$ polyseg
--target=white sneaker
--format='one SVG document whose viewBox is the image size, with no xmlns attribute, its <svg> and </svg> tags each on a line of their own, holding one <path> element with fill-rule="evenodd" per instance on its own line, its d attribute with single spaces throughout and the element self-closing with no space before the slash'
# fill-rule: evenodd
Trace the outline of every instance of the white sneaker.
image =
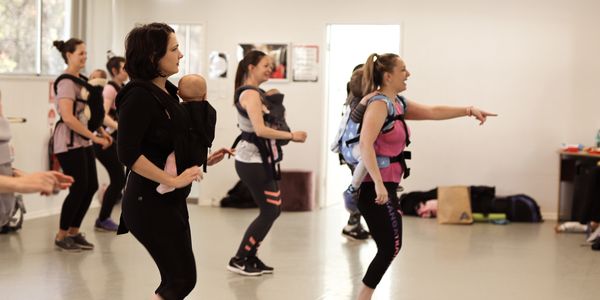
<svg viewBox="0 0 600 300">
<path fill-rule="evenodd" d="M 565 222 L 556 226 L 554 230 L 558 233 L 585 233 L 587 230 L 587 226 L 589 225 L 578 223 L 580 222 L 574 222 L 570 221 L 572 222 Z"/>
<path fill-rule="evenodd" d="M 595 231 L 591 233 L 586 241 L 589 243 L 591 243 L 599 237 L 600 237 L 600 226 L 598 226 Z"/>
</svg>

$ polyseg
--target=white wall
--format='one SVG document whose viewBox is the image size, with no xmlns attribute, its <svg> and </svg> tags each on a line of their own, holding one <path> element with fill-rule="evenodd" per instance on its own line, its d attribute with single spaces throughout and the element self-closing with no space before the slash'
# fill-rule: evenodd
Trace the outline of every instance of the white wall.
<svg viewBox="0 0 600 300">
<path fill-rule="evenodd" d="M 47 143 L 49 136 L 48 121 L 47 115 L 49 107 L 49 97 L 50 83 L 54 78 L 50 76 L 0 76 L 0 89 L 2 93 L 2 102 L 5 115 L 10 116 L 25 117 L 28 121 L 23 124 L 12 124 L 11 129 L 13 136 L 11 142 L 15 151 L 15 159 L 13 166 L 28 172 L 43 170 L 47 169 Z M 88 1 L 87 12 L 89 17 L 84 38 L 89 55 L 85 72 L 98 68 L 105 69 L 106 53 L 112 37 L 110 19 L 112 5 L 110 0 Z M 27 219 L 59 213 L 67 192 L 63 191 L 57 195 L 47 197 L 36 194 L 24 195 L 24 201 L 28 212 L 25 216 Z M 98 175 L 100 184 L 109 182 L 105 169 L 98 163 Z M 91 207 L 99 206 L 95 197 Z M 57 51 L 53 47 L 52 51 Z"/>
<path fill-rule="evenodd" d="M 323 68 L 326 25 L 334 23 L 382 24 L 399 23 L 403 26 L 403 56 L 412 74 L 405 95 L 410 99 L 429 104 L 474 105 L 499 113 L 499 117 L 480 127 L 472 120 L 466 118 L 442 122 L 412 122 L 413 175 L 403 185 L 410 190 L 450 184 L 477 184 L 496 185 L 499 194 L 528 193 L 540 203 L 544 212 L 555 212 L 557 207 L 558 159 L 556 151 L 561 142 L 592 144 L 596 130 L 600 127 L 600 102 L 595 98 L 599 95 L 600 61 L 599 21 L 594 15 L 600 8 L 600 3 L 591 0 L 571 1 L 514 0 L 498 1 L 460 0 L 450 2 L 438 0 L 413 1 L 387 0 L 374 3 L 351 0 L 283 2 L 271 0 L 254 1 L 208 0 L 202 1 L 129 0 L 113 1 L 115 16 L 95 18 L 91 30 L 112 29 L 112 41 L 97 41 L 98 36 L 106 39 L 106 34 L 89 36 L 88 43 L 94 43 L 94 49 L 111 49 L 123 54 L 123 39 L 136 22 L 203 23 L 207 35 L 205 53 L 215 50 L 225 52 L 234 58 L 236 44 L 240 42 L 285 42 L 320 45 Z M 324 141 L 325 91 L 323 69 L 318 83 L 292 83 L 273 85 L 285 92 L 290 122 L 293 128 L 308 130 L 308 143 L 288 146 L 283 168 L 314 170 L 320 191 L 324 188 L 323 166 L 327 146 Z M 229 79 L 209 81 L 209 98 L 219 113 L 216 146 L 229 145 L 237 134 L 232 98 L 235 59 L 231 59 Z M 237 179 L 231 160 L 210 169 L 200 189 L 200 199 L 205 202 L 221 198 Z M 42 88 L 35 82 L 12 80 L 10 84 L 22 84 L 29 93 L 37 93 L 37 101 L 46 101 L 34 89 Z M 3 78 L 0 85 L 6 100 L 14 90 Z M 32 113 L 24 108 L 22 114 Z"/>
</svg>

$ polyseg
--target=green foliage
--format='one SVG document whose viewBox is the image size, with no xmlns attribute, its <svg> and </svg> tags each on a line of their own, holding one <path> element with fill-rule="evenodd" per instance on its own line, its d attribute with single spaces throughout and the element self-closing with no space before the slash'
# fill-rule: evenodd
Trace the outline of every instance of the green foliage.
<svg viewBox="0 0 600 300">
<path fill-rule="evenodd" d="M 42 0 L 42 7 L 38 7 L 36 0 L 1 0 L 0 5 L 0 73 L 24 73 L 28 74 L 41 73 L 58 73 L 64 65 L 62 59 L 58 61 L 59 66 L 57 66 L 56 58 L 50 52 L 52 41 L 63 37 L 67 31 L 65 27 L 65 18 L 68 8 L 66 0 Z M 37 49 L 40 30 L 42 34 L 41 49 Z M 38 13 L 42 13 L 42 24 L 38 24 Z M 41 71 L 37 66 L 41 52 Z"/>
</svg>

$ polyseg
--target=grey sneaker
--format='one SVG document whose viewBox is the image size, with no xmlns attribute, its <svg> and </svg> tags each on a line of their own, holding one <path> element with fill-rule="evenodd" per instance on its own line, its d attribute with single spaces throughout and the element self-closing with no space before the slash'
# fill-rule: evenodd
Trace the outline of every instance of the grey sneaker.
<svg viewBox="0 0 600 300">
<path fill-rule="evenodd" d="M 94 245 L 90 243 L 85 239 L 84 235 L 81 232 L 76 235 L 72 236 L 69 237 L 72 238 L 75 244 L 79 246 L 82 250 L 92 250 L 94 249 Z"/>
<path fill-rule="evenodd" d="M 64 239 L 60 240 L 56 240 L 54 241 L 55 245 L 59 250 L 71 252 L 79 252 L 82 250 L 80 246 L 76 244 L 72 237 L 65 237 Z"/>
</svg>

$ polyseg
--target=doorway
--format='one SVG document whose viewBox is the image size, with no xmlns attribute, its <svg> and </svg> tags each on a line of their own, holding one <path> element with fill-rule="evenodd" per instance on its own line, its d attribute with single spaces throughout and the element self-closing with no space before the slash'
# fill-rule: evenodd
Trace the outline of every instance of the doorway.
<svg viewBox="0 0 600 300">
<path fill-rule="evenodd" d="M 363 63 L 371 53 L 395 53 L 400 54 L 401 44 L 401 30 L 400 25 L 363 25 L 333 24 L 327 26 L 326 82 L 327 109 L 326 107 L 327 131 L 325 169 L 326 169 L 325 186 L 325 191 L 321 206 L 329 206 L 342 202 L 342 193 L 350 183 L 351 175 L 348 167 L 339 164 L 338 155 L 330 151 L 329 147 L 332 143 L 338 129 L 343 110 L 343 105 L 347 96 L 346 86 L 356 65 Z"/>
</svg>

